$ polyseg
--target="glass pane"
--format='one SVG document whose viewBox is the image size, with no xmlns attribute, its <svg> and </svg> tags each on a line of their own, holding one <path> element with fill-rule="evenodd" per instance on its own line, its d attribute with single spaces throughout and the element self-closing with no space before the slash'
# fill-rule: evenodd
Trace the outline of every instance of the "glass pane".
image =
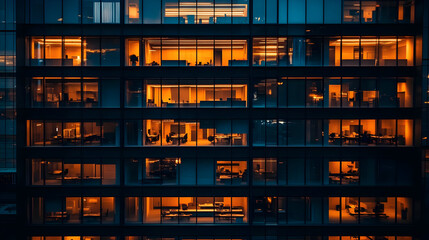
<svg viewBox="0 0 429 240">
<path fill-rule="evenodd" d="M 117 38 L 102 38 L 101 41 L 101 65 L 104 66 L 119 66 L 120 62 L 120 49 L 119 44 L 120 46 L 120 40 Z"/>
<path fill-rule="evenodd" d="M 277 22 L 277 0 L 266 0 L 266 23 L 269 24 L 276 24 Z"/>
<path fill-rule="evenodd" d="M 291 24 L 305 24 L 305 1 L 301 0 L 288 0 L 288 23 Z"/>
<path fill-rule="evenodd" d="M 249 22 L 249 5 L 248 0 L 232 0 L 232 10 L 233 20 L 233 24 L 248 24 Z"/>
<path fill-rule="evenodd" d="M 82 23 L 87 24 L 96 23 L 100 23 L 101 21 L 101 16 L 100 12 L 101 8 L 101 1 L 99 0 L 82 0 L 82 12 L 83 16 Z"/>
<path fill-rule="evenodd" d="M 63 64 L 63 66 L 79 66 L 81 65 L 82 59 L 81 54 L 82 56 L 81 47 L 82 41 L 80 37 L 65 37 L 64 42 Z"/>
<path fill-rule="evenodd" d="M 68 1 L 63 1 L 63 9 L 66 9 L 66 11 L 63 11 L 63 23 L 65 23 L 76 24 L 81 22 L 81 16 L 82 18 L 81 11 L 81 1 L 79 0 L 66 0 Z"/>
<path fill-rule="evenodd" d="M 162 9 L 163 13 L 162 18 L 162 23 L 165 24 L 178 24 L 179 16 L 179 4 L 180 0 L 164 0 L 163 3 Z"/>
<path fill-rule="evenodd" d="M 84 66 L 100 66 L 100 38 L 84 38 L 84 45 L 83 43 L 84 51 L 83 50 L 84 57 Z"/>
<path fill-rule="evenodd" d="M 340 0 L 324 0 L 324 23 L 327 24 L 337 24 L 341 23 L 341 18 L 342 14 L 341 13 L 341 9 L 342 1 Z"/>
<path fill-rule="evenodd" d="M 141 11 L 142 5 L 142 0 L 126 0 L 125 5 L 125 23 L 134 24 L 140 23 L 142 22 L 141 19 L 142 19 L 141 15 L 142 9 Z"/>
<path fill-rule="evenodd" d="M 264 24 L 265 22 L 265 0 L 253 0 L 253 23 L 256 24 Z"/>
<path fill-rule="evenodd" d="M 45 6 L 45 23 L 51 24 L 54 23 L 61 23 L 62 21 L 62 1 L 54 0 L 45 0 L 44 4 Z"/>
<path fill-rule="evenodd" d="M 160 24 L 161 22 L 161 0 L 143 0 L 143 23 L 146 24 Z"/>
<path fill-rule="evenodd" d="M 306 23 L 309 24 L 322 24 L 323 22 L 323 0 L 307 0 L 307 3 L 306 8 L 307 6 L 306 13 L 307 19 Z"/>
</svg>

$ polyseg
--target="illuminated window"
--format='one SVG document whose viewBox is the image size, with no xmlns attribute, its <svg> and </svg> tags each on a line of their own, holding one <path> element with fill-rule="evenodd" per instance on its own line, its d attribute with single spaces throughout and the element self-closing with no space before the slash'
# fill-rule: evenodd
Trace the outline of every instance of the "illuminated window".
<svg viewBox="0 0 429 240">
<path fill-rule="evenodd" d="M 143 223 L 185 224 L 192 223 L 243 223 L 247 222 L 247 197 L 161 197 L 144 197 L 144 206 L 147 211 L 143 212 Z"/>
</svg>

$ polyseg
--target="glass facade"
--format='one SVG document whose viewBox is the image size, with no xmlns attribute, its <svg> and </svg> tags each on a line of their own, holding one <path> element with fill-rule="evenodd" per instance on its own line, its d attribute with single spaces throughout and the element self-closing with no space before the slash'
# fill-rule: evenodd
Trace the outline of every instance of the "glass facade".
<svg viewBox="0 0 429 240">
<path fill-rule="evenodd" d="M 424 111 L 427 101 L 427 60 L 425 36 L 419 27 L 428 25 L 423 19 L 428 2 L 419 0 L 73 0 L 17 0 L 17 15 L 17 38 L 10 15 L 0 16 L 0 59 L 0 99 L 2 103 L 5 141 L 16 153 L 0 146 L 0 168 L 19 165 L 17 225 L 22 227 L 17 239 L 46 240 L 311 240 L 423 240 L 427 199 L 422 191 L 422 177 L 427 177 L 428 155 L 421 152 L 427 144 L 427 130 Z M 10 0 L 4 0 L 5 9 L 10 9 Z M 15 125 L 17 144 L 10 144 L 15 138 Z"/>
<path fill-rule="evenodd" d="M 0 3 L 0 223 L 3 229 L 11 229 L 16 225 L 17 207 L 17 196 L 16 192 L 17 174 L 17 143 L 16 139 L 17 127 L 17 115 L 16 111 L 17 107 L 16 97 L 17 73 L 16 75 L 17 63 L 16 53 L 17 47 L 16 27 L 17 11 L 17 4 L 15 0 L 1 0 Z M 2 238 L 7 239 L 14 239 L 17 237 L 14 231 L 2 231 Z"/>
</svg>

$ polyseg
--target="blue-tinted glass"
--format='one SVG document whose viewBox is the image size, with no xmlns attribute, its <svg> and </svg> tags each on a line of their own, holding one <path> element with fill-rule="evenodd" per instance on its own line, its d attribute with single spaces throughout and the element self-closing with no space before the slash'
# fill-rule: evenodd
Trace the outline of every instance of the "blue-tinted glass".
<svg viewBox="0 0 429 240">
<path fill-rule="evenodd" d="M 323 203 L 322 198 L 316 197 L 312 197 L 307 199 L 309 205 L 307 205 L 307 213 L 306 224 L 318 224 L 322 223 L 323 209 Z"/>
<path fill-rule="evenodd" d="M 341 23 L 341 0 L 324 0 L 324 23 L 327 24 L 332 24 Z"/>
<path fill-rule="evenodd" d="M 266 145 L 269 146 L 276 146 L 277 144 L 277 121 L 275 120 L 267 120 L 266 123 Z"/>
<path fill-rule="evenodd" d="M 305 219 L 305 214 L 306 198 L 304 197 L 289 197 L 287 206 L 288 212 L 287 217 L 288 215 L 288 223 L 304 223 Z"/>
<path fill-rule="evenodd" d="M 213 159 L 199 158 L 198 161 L 197 168 L 198 166 L 197 173 L 197 184 L 200 185 L 213 185 L 214 183 L 215 176 L 214 175 L 215 172 Z"/>
<path fill-rule="evenodd" d="M 58 0 L 45 0 L 45 23 L 61 23 L 62 19 L 62 1 Z"/>
<path fill-rule="evenodd" d="M 403 159 L 399 159 L 401 160 L 397 161 L 397 170 L 401 171 L 400 172 L 400 174 L 397 174 L 397 185 L 404 186 L 411 186 L 413 183 L 413 170 L 412 165 L 409 164 L 409 162 Z"/>
<path fill-rule="evenodd" d="M 362 158 L 359 162 L 359 174 L 360 184 L 363 185 L 375 185 L 375 181 L 377 170 L 377 163 L 376 159 L 366 158 Z"/>
<path fill-rule="evenodd" d="M 16 10 L 16 0 L 6 0 L 6 5 L 5 7 L 6 11 L 5 15 L 6 14 L 5 18 L 6 28 L 8 30 L 14 30 L 15 28 L 16 18 L 15 14 Z"/>
<path fill-rule="evenodd" d="M 100 23 L 101 19 L 100 8 L 101 10 L 101 2 L 98 0 L 82 0 L 82 9 L 83 17 L 82 22 L 87 24 L 96 23 Z"/>
<path fill-rule="evenodd" d="M 196 163 L 195 159 L 185 158 L 184 160 L 182 157 L 181 161 L 181 165 L 180 163 L 179 167 L 180 185 L 195 185 L 196 179 Z"/>
<path fill-rule="evenodd" d="M 287 96 L 288 102 L 288 106 L 291 107 L 304 107 L 305 105 L 305 79 L 288 79 L 287 83 L 288 87 L 287 86 L 288 92 Z"/>
<path fill-rule="evenodd" d="M 321 185 L 322 181 L 322 163 L 321 159 L 307 159 L 306 170 L 306 184 L 309 185 Z"/>
<path fill-rule="evenodd" d="M 323 23 L 323 0 L 307 0 L 307 14 L 306 12 L 307 19 L 307 23 L 314 24 L 319 24 Z"/>
<path fill-rule="evenodd" d="M 87 66 L 99 66 L 100 64 L 100 39 L 98 38 L 86 38 L 85 37 L 83 46 L 84 48 L 84 55 L 87 57 L 84 59 L 84 65 Z"/>
<path fill-rule="evenodd" d="M 120 86 L 120 81 L 115 79 L 103 79 L 101 82 L 102 86 L 101 91 L 102 107 L 107 107 L 112 108 L 119 107 L 120 105 L 120 90 L 119 92 Z"/>
<path fill-rule="evenodd" d="M 321 146 L 323 142 L 323 120 L 307 120 L 306 135 L 306 145 L 309 146 Z"/>
<path fill-rule="evenodd" d="M 6 0 L 0 0 L 0 29 L 4 30 L 3 29 L 5 28 L 4 24 L 6 21 L 6 14 L 7 16 L 6 8 L 5 4 Z M 11 16 L 13 12 L 10 12 L 10 14 Z"/>
<path fill-rule="evenodd" d="M 321 38 L 309 38 L 307 39 L 306 40 L 306 66 L 322 66 L 322 62 L 323 56 L 322 57 L 323 39 Z"/>
<path fill-rule="evenodd" d="M 378 164 L 378 174 L 376 174 L 377 178 L 377 185 L 394 185 L 395 181 L 395 175 L 396 162 L 392 159 L 379 159 Z"/>
<path fill-rule="evenodd" d="M 79 0 L 68 0 L 63 2 L 64 6 L 62 7 L 66 10 L 64 11 L 63 12 L 63 23 L 80 23 L 81 19 L 81 1 Z"/>
<path fill-rule="evenodd" d="M 254 0 L 253 3 L 253 23 L 256 24 L 264 24 L 265 22 L 265 0 Z"/>
<path fill-rule="evenodd" d="M 288 3 L 288 23 L 291 24 L 304 24 L 305 22 L 305 1 L 301 0 L 289 0 Z"/>
<path fill-rule="evenodd" d="M 102 38 L 101 43 L 102 54 L 101 59 L 101 65 L 104 66 L 119 66 L 120 62 L 120 40 L 117 38 Z"/>
<path fill-rule="evenodd" d="M 30 14 L 30 23 L 37 24 L 42 24 L 43 22 L 43 0 L 30 0 L 30 6 L 29 4 Z"/>
<path fill-rule="evenodd" d="M 266 0 L 266 23 L 269 23 L 273 24 L 277 23 L 277 0 Z"/>
<path fill-rule="evenodd" d="M 305 38 L 303 37 L 290 37 L 287 39 L 288 41 L 289 55 L 293 55 L 290 59 L 289 65 L 294 66 L 304 66 L 305 64 L 306 51 L 305 50 Z"/>
<path fill-rule="evenodd" d="M 161 22 L 161 0 L 144 0 L 143 3 L 143 23 L 146 24 L 160 24 Z"/>
<path fill-rule="evenodd" d="M 396 79 L 385 79 L 383 78 L 378 81 L 379 97 L 379 106 L 382 107 L 396 107 L 397 105 L 397 99 L 396 88 L 397 86 Z"/>
<path fill-rule="evenodd" d="M 254 120 L 253 123 L 253 146 L 265 146 L 265 120 Z"/>
<path fill-rule="evenodd" d="M 289 159 L 287 162 L 287 167 L 288 185 L 303 185 L 304 183 L 304 179 L 305 163 L 304 159 Z"/>
<path fill-rule="evenodd" d="M 278 131 L 278 145 L 281 146 L 286 146 L 287 144 L 287 121 L 283 119 L 279 119 L 278 122 L 278 127 L 277 125 Z"/>
<path fill-rule="evenodd" d="M 125 123 L 125 130 L 124 137 L 125 145 L 128 146 L 141 146 L 143 137 L 142 136 L 142 129 L 143 129 L 141 120 L 130 120 Z"/>
<path fill-rule="evenodd" d="M 288 145 L 291 146 L 302 146 L 304 145 L 305 133 L 305 124 L 304 120 L 289 120 L 288 123 Z M 303 173 L 298 173 L 301 174 Z"/>
<path fill-rule="evenodd" d="M 279 0 L 278 5 L 278 23 L 281 24 L 287 24 L 287 0 Z"/>
</svg>

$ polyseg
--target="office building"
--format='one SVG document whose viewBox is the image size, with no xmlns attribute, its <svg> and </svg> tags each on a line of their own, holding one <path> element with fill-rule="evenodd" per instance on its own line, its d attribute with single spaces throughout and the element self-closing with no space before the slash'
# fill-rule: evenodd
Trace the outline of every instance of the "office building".
<svg viewBox="0 0 429 240">
<path fill-rule="evenodd" d="M 128 240 L 173 239 L 407 240 L 425 239 L 426 206 L 428 191 L 423 177 L 429 176 L 429 156 L 427 148 L 428 2 L 420 0 L 46 0 L 16 0 L 17 37 L 16 44 L 16 95 L 17 123 L 16 127 L 19 239 L 54 240 L 124 239 Z"/>
</svg>

